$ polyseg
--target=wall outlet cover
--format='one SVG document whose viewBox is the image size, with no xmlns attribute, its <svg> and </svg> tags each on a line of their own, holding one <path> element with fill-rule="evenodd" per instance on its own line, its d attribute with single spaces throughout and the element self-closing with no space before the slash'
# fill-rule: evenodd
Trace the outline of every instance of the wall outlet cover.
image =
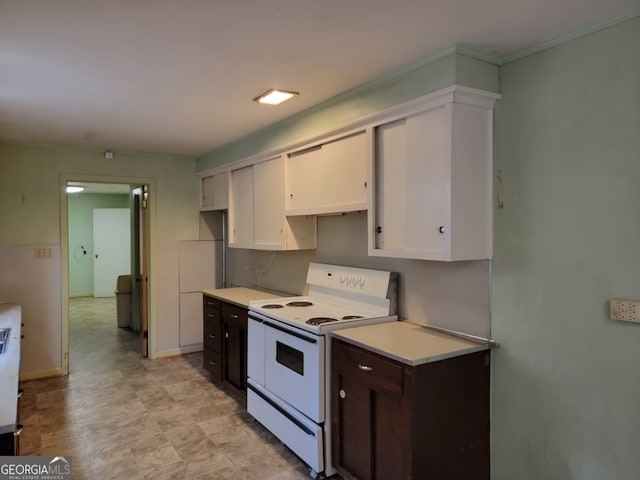
<svg viewBox="0 0 640 480">
<path fill-rule="evenodd" d="M 640 301 L 614 299 L 610 299 L 609 303 L 610 305 L 610 318 L 613 320 L 617 320 L 638 323 L 640 323 Z"/>
</svg>

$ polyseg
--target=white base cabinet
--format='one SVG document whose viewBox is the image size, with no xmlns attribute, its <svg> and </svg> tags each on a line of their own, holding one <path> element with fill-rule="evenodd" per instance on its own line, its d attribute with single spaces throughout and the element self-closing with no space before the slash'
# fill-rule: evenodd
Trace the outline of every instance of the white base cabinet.
<svg viewBox="0 0 640 480">
<path fill-rule="evenodd" d="M 460 87 L 452 87 L 427 98 L 425 102 L 413 105 L 405 111 L 374 125 L 373 187 L 369 199 L 369 255 L 446 261 L 478 259 L 490 259 L 492 255 L 492 136 L 493 106 L 498 95 Z"/>
</svg>

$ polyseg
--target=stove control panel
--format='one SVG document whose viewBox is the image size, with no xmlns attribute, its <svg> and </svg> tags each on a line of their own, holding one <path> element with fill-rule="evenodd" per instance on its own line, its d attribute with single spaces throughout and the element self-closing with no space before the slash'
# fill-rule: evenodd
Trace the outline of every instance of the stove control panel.
<svg viewBox="0 0 640 480">
<path fill-rule="evenodd" d="M 389 292 L 390 283 L 394 283 L 396 277 L 395 273 L 383 271 L 333 265 L 310 263 L 307 277 L 307 281 L 311 292 L 315 286 L 325 289 L 329 289 L 348 292 L 361 293 L 371 296 L 385 298 Z"/>
<path fill-rule="evenodd" d="M 352 275 L 340 275 L 340 284 L 347 287 L 358 288 L 363 289 L 366 283 L 365 278 Z"/>
</svg>

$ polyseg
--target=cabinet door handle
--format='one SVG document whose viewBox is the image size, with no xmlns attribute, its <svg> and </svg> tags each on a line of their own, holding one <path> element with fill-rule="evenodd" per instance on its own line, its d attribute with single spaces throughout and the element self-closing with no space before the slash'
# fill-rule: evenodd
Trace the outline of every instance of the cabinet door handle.
<svg viewBox="0 0 640 480">
<path fill-rule="evenodd" d="M 212 306 L 217 306 L 215 302 L 208 301 L 207 304 L 207 305 Z"/>
<path fill-rule="evenodd" d="M 208 316 L 210 318 L 216 318 L 216 315 L 214 314 L 209 313 Z"/>
<path fill-rule="evenodd" d="M 340 398 L 342 399 L 346 398 L 346 392 L 342 389 L 340 389 L 339 394 Z"/>
<path fill-rule="evenodd" d="M 214 335 L 210 334 L 208 335 L 210 339 L 214 339 L 217 337 Z"/>
<path fill-rule="evenodd" d="M 440 232 L 438 233 L 444 234 L 445 232 L 445 228 L 444 226 L 440 226 L 438 230 Z"/>
<path fill-rule="evenodd" d="M 238 319 L 239 317 L 238 315 L 234 314 L 230 314 L 230 317 L 234 319 Z"/>
<path fill-rule="evenodd" d="M 225 338 L 228 339 L 229 338 L 229 334 L 227 331 L 225 334 Z"/>
<path fill-rule="evenodd" d="M 373 371 L 373 368 L 367 365 L 363 364 L 358 364 L 358 368 L 363 371 L 369 372 Z"/>
<path fill-rule="evenodd" d="M 216 364 L 216 362 L 214 361 L 209 361 L 209 364 L 213 366 L 217 365 Z"/>
</svg>

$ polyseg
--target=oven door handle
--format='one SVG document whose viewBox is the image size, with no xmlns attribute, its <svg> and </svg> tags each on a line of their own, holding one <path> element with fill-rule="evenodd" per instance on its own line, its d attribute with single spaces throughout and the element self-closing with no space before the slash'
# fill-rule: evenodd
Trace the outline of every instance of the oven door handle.
<svg viewBox="0 0 640 480">
<path fill-rule="evenodd" d="M 279 412 L 298 427 L 305 433 L 310 436 L 315 436 L 315 432 L 311 430 L 301 422 L 294 417 L 282 407 L 274 402 L 269 398 L 248 382 L 247 388 L 251 390 Z"/>
<path fill-rule="evenodd" d="M 270 327 L 285 333 L 293 336 L 310 343 L 315 344 L 317 343 L 317 339 L 308 337 L 302 334 L 287 328 L 271 322 L 264 320 L 264 324 Z"/>
</svg>

